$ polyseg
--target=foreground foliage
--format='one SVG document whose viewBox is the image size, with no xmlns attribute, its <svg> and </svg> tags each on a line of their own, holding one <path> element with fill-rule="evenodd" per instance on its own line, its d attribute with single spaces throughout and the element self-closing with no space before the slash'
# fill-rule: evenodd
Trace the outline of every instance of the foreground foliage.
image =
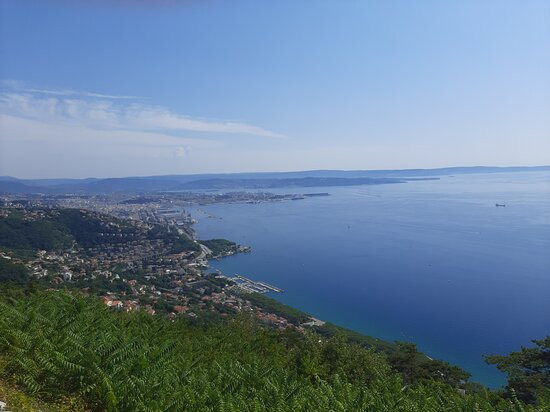
<svg viewBox="0 0 550 412">
<path fill-rule="evenodd" d="M 508 374 L 509 378 L 507 388 L 507 396 L 512 397 L 516 396 L 520 399 L 526 402 L 533 403 L 537 402 L 537 397 L 544 396 L 541 392 L 546 388 L 546 396 L 550 395 L 550 335 L 544 339 L 538 340 L 532 340 L 536 347 L 528 348 L 523 348 L 518 352 L 513 352 L 507 356 L 487 356 L 486 358 L 488 363 L 497 365 L 499 369 Z"/>
<path fill-rule="evenodd" d="M 77 404 L 81 402 L 89 410 L 127 411 L 398 411 L 534 411 L 534 406 L 526 406 L 515 399 L 506 399 L 482 389 L 479 393 L 462 395 L 454 388 L 443 383 L 427 380 L 408 386 L 404 385 L 401 375 L 393 372 L 383 355 L 335 339 L 321 340 L 317 334 L 301 334 L 294 331 L 277 332 L 266 329 L 248 318 L 236 318 L 224 324 L 215 324 L 204 327 L 190 325 L 183 318 L 174 322 L 140 313 L 114 313 L 96 300 L 56 291 L 24 293 L 16 289 L 5 289 L 0 300 L 0 377 L 24 390 L 27 394 L 52 404 L 68 399 Z M 547 410 L 549 404 L 542 402 L 538 410 Z"/>
</svg>

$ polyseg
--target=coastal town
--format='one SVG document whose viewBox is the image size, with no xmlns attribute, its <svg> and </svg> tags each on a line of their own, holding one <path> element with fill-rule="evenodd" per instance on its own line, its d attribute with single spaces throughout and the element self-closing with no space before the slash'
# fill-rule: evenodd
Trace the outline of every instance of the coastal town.
<svg viewBox="0 0 550 412">
<path fill-rule="evenodd" d="M 173 223 L 178 221 L 182 224 L 189 223 L 191 218 L 184 208 L 195 207 L 223 203 L 239 203 L 258 204 L 256 203 L 303 200 L 308 197 L 329 195 L 324 193 L 286 194 L 277 194 L 266 192 L 239 191 L 221 192 L 193 191 L 195 192 L 169 192 L 151 193 L 117 192 L 109 194 L 103 193 L 94 194 L 86 193 L 60 194 L 18 194 L 0 193 L 0 201 L 6 205 L 24 205 L 28 207 L 48 207 L 82 209 L 99 212 L 113 216 L 153 223 Z"/>
<path fill-rule="evenodd" d="M 301 331 L 319 321 L 312 319 L 290 320 L 280 313 L 275 313 L 251 298 L 254 294 L 283 293 L 282 289 L 262 281 L 256 281 L 242 275 L 231 276 L 211 269 L 207 260 L 251 252 L 251 248 L 223 239 L 199 240 L 193 228 L 195 221 L 183 207 L 201 205 L 221 201 L 219 195 L 206 194 L 197 197 L 178 195 L 174 197 L 165 195 L 131 198 L 127 196 L 21 197 L 1 196 L 0 223 L 4 229 L 0 243 L 0 264 L 22 268 L 34 282 L 52 289 L 67 289 L 99 297 L 105 305 L 115 310 L 128 312 L 142 310 L 153 316 L 165 316 L 172 319 L 183 316 L 191 320 L 214 316 L 225 317 L 240 313 L 252 314 L 266 324 L 279 329 L 293 328 Z M 248 195 L 232 194 L 224 196 L 225 200 L 250 202 L 292 200 L 296 197 L 253 193 Z M 49 231 L 43 239 L 27 245 L 27 238 L 7 238 L 11 227 L 39 232 Z"/>
</svg>

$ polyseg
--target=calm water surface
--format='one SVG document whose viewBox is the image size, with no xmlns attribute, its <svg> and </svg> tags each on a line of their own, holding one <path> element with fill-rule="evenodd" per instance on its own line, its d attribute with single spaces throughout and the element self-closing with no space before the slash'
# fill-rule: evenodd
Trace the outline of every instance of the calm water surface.
<svg viewBox="0 0 550 412">
<path fill-rule="evenodd" d="M 346 187 L 283 189 L 279 193 L 329 192 L 332 196 L 309 198 L 304 200 L 257 204 L 224 204 L 201 207 L 189 210 L 198 221 L 195 228 L 201 238 L 226 238 L 252 247 L 252 253 L 238 255 L 211 263 L 228 275 L 238 273 L 257 280 L 264 280 L 284 289 L 285 293 L 271 296 L 322 319 L 383 339 L 413 341 L 428 355 L 455 363 L 472 373 L 475 380 L 494 387 L 504 384 L 504 376 L 483 361 L 483 354 L 506 353 L 550 333 L 550 172 L 527 172 L 514 174 L 490 174 L 447 176 L 438 180 L 386 185 Z M 507 207 L 495 207 L 496 202 L 504 203 Z"/>
</svg>

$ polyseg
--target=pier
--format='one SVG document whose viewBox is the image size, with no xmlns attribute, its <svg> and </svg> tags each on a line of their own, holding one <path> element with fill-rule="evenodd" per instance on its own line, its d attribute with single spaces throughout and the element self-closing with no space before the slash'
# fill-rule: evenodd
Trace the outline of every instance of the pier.
<svg viewBox="0 0 550 412">
<path fill-rule="evenodd" d="M 265 282 L 258 281 L 254 281 L 241 275 L 234 275 L 236 276 L 228 278 L 228 279 L 234 282 L 236 287 L 249 293 L 266 293 L 270 292 L 283 293 L 283 289 L 276 287 Z"/>
</svg>

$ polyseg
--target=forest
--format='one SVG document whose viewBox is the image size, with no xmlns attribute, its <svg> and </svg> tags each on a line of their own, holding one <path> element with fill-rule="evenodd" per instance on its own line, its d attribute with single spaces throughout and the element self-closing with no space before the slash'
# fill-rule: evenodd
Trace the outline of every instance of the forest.
<svg viewBox="0 0 550 412">
<path fill-rule="evenodd" d="M 404 373 L 393 367 L 387 355 L 346 341 L 338 336 L 327 338 L 313 332 L 301 333 L 292 329 L 276 331 L 243 314 L 217 322 L 199 323 L 182 318 L 171 321 L 163 317 L 148 315 L 142 311 L 128 313 L 111 311 L 97 299 L 63 291 L 49 291 L 3 284 L 0 291 L 0 396 L 4 396 L 13 410 L 31 410 L 38 407 L 42 410 L 169 411 L 452 411 L 543 411 L 550 409 L 548 389 L 548 339 L 528 358 L 518 359 L 516 354 L 491 360 L 500 366 L 512 368 L 514 361 L 517 370 L 510 384 L 525 382 L 520 371 L 522 363 L 539 359 L 538 380 L 530 380 L 534 385 L 525 388 L 530 398 L 521 398 L 512 385 L 501 391 L 490 391 L 480 386 L 462 387 L 455 382 L 436 380 L 427 375 L 414 375 L 414 347 L 403 348 L 399 359 Z"/>
</svg>

